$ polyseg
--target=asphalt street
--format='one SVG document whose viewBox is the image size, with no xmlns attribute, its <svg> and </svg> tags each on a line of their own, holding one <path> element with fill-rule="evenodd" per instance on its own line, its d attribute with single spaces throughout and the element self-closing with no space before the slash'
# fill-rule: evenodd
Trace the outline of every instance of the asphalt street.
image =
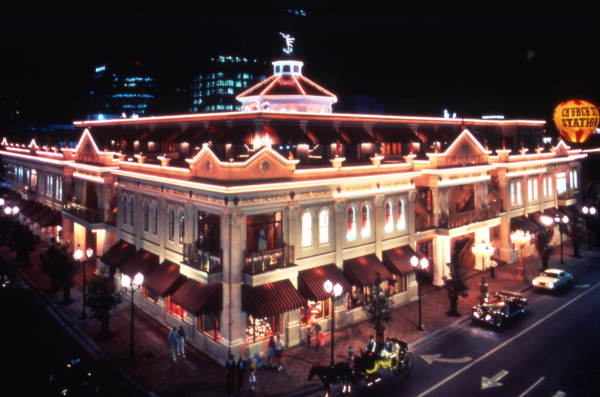
<svg viewBox="0 0 600 397">
<path fill-rule="evenodd" d="M 381 396 L 519 396 L 600 396 L 600 317 L 597 312 L 600 307 L 600 262 L 586 259 L 568 270 L 576 276 L 573 285 L 557 293 L 550 293 L 528 290 L 525 294 L 529 303 L 528 312 L 513 319 L 499 331 L 467 321 L 461 321 L 433 337 L 415 345 L 412 351 L 415 357 L 415 365 L 411 374 L 405 380 L 385 377 L 383 381 L 363 394 L 377 394 Z"/>
</svg>

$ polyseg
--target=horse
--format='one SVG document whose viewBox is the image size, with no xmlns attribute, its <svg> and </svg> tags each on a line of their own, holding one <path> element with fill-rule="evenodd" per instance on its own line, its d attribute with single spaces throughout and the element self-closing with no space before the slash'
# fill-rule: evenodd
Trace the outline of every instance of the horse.
<svg viewBox="0 0 600 397">
<path fill-rule="evenodd" d="M 351 384 L 354 379 L 354 371 L 347 362 L 339 362 L 332 367 L 330 366 L 312 366 L 308 375 L 308 381 L 312 380 L 315 375 L 318 376 L 327 391 L 327 396 L 331 395 L 330 394 L 332 382 L 341 381 L 343 385 L 342 392 L 343 394 L 351 392 Z"/>
</svg>

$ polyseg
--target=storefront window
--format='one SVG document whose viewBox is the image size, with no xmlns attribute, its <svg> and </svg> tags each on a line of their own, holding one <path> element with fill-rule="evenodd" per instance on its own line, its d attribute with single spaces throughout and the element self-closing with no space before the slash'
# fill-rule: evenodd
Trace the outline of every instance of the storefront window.
<svg viewBox="0 0 600 397">
<path fill-rule="evenodd" d="M 315 321 L 321 319 L 330 317 L 330 300 L 320 301 L 315 301 L 307 300 L 307 306 L 301 309 L 301 317 L 302 323 L 309 324 Z"/>
<path fill-rule="evenodd" d="M 216 341 L 220 341 L 221 337 L 220 330 L 220 323 L 218 314 L 201 314 L 197 320 L 197 329 L 204 334 Z"/>
<path fill-rule="evenodd" d="M 258 341 L 269 337 L 275 335 L 280 332 L 280 315 L 261 317 L 256 317 L 251 314 L 247 314 L 247 324 L 245 332 L 245 342 L 250 343 Z"/>
<path fill-rule="evenodd" d="M 175 316 L 181 319 L 183 319 L 183 308 L 172 301 L 171 297 L 167 297 L 167 308 L 168 312 Z"/>
<path fill-rule="evenodd" d="M 143 287 L 142 292 L 144 297 L 151 301 L 155 303 L 157 303 L 160 297 L 160 295 L 150 290 L 145 287 Z"/>
</svg>

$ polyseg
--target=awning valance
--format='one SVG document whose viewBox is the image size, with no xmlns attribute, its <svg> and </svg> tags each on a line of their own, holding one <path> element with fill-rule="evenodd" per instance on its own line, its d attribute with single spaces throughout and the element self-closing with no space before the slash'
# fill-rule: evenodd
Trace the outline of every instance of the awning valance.
<svg viewBox="0 0 600 397">
<path fill-rule="evenodd" d="M 112 246 L 100 259 L 107 265 L 114 269 L 120 266 L 135 254 L 135 246 L 123 240 L 120 240 Z"/>
<path fill-rule="evenodd" d="M 132 278 L 138 273 L 142 273 L 146 277 L 150 275 L 159 265 L 159 256 L 142 249 L 137 251 L 133 256 L 120 266 L 120 272 L 126 274 Z"/>
<path fill-rule="evenodd" d="M 173 302 L 182 307 L 187 311 L 197 316 L 201 313 L 206 314 L 215 314 L 222 311 L 222 285 L 218 284 L 207 286 L 188 278 L 174 293 L 172 297 Z"/>
<path fill-rule="evenodd" d="M 344 261 L 344 274 L 347 280 L 353 285 L 364 287 L 372 286 L 375 282 L 377 274 L 378 272 L 382 281 L 383 281 L 392 279 L 392 275 L 375 254 L 368 255 Z"/>
<path fill-rule="evenodd" d="M 262 317 L 280 314 L 305 306 L 306 300 L 301 296 L 288 279 L 284 280 L 265 284 L 255 287 L 251 287 L 247 285 L 242 285 L 242 310 L 247 313 Z"/>
<path fill-rule="evenodd" d="M 344 292 L 349 292 L 351 287 L 347 280 L 345 278 L 342 271 L 334 264 L 328 264 L 330 265 L 320 266 L 299 272 L 298 277 L 298 289 L 301 295 L 306 299 L 317 301 L 328 299 L 328 295 L 324 289 L 324 285 L 325 281 L 329 280 L 334 284 L 339 283 L 342 287 Z"/>
<path fill-rule="evenodd" d="M 179 273 L 179 265 L 170 261 L 165 260 L 160 266 L 144 279 L 144 286 L 157 294 L 161 296 L 170 295 L 187 279 Z"/>
<path fill-rule="evenodd" d="M 382 252 L 383 263 L 392 274 L 405 275 L 414 272 L 414 269 L 410 262 L 410 257 L 415 256 L 421 260 L 422 255 L 417 254 L 413 248 L 408 245 L 398 247 L 384 251 Z"/>
</svg>

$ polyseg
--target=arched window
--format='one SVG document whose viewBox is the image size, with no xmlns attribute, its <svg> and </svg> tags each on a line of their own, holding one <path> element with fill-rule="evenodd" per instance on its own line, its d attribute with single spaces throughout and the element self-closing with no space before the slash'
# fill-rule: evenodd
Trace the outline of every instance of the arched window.
<svg viewBox="0 0 600 397">
<path fill-rule="evenodd" d="M 364 237 L 369 237 L 371 233 L 370 224 L 370 210 L 369 206 L 365 204 L 365 205 L 362 206 L 361 213 L 361 237 L 366 238 Z"/>
<path fill-rule="evenodd" d="M 149 230 L 149 206 L 148 202 L 144 200 L 143 207 L 143 228 L 145 232 L 148 232 Z"/>
<path fill-rule="evenodd" d="M 329 211 L 324 209 L 320 211 L 319 216 L 319 244 L 328 244 L 329 242 L 329 224 L 328 226 Z"/>
<path fill-rule="evenodd" d="M 174 241 L 175 237 L 175 213 L 173 209 L 169 207 L 168 214 L 168 238 L 170 241 Z"/>
<path fill-rule="evenodd" d="M 185 213 L 182 211 L 179 212 L 178 222 L 179 240 L 179 244 L 183 244 L 185 239 Z"/>
<path fill-rule="evenodd" d="M 129 208 L 130 222 L 131 226 L 135 226 L 135 212 L 134 199 L 132 198 L 130 198 L 129 203 Z"/>
<path fill-rule="evenodd" d="M 157 234 L 158 224 L 158 207 L 157 203 L 153 202 L 152 205 L 152 233 L 156 235 Z"/>
<path fill-rule="evenodd" d="M 123 224 L 127 224 L 128 222 L 128 201 L 126 196 L 124 195 L 122 198 L 123 217 Z"/>
<path fill-rule="evenodd" d="M 306 212 L 302 215 L 301 222 L 301 226 L 302 230 L 301 235 L 301 241 L 302 247 L 308 247 L 312 246 L 312 216 L 310 212 Z"/>
<path fill-rule="evenodd" d="M 393 212 L 393 205 L 391 201 L 387 201 L 385 204 L 385 225 L 384 229 L 386 233 L 392 232 L 394 227 Z"/>
<path fill-rule="evenodd" d="M 404 200 L 398 200 L 397 205 L 397 228 L 398 230 L 402 230 L 406 229 L 406 215 L 405 204 Z"/>
<path fill-rule="evenodd" d="M 352 241 L 356 239 L 357 233 L 356 228 L 357 230 L 356 221 L 356 209 L 353 207 L 349 207 L 347 211 L 347 239 L 348 241 Z"/>
</svg>

